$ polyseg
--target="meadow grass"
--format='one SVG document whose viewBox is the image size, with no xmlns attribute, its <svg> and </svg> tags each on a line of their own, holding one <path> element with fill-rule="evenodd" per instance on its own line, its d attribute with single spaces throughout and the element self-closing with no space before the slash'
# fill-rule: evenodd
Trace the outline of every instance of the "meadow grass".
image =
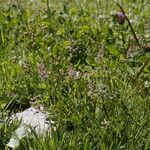
<svg viewBox="0 0 150 150">
<path fill-rule="evenodd" d="M 55 122 L 56 130 L 52 131 L 51 135 L 44 137 L 38 137 L 34 132 L 32 136 L 24 138 L 20 143 L 18 150 L 46 150 L 50 149 L 55 150 L 131 150 L 150 150 L 150 66 L 148 62 L 139 74 L 139 72 L 145 62 L 150 56 L 149 50 L 145 52 L 143 48 L 139 48 L 132 31 L 127 21 L 121 25 L 116 20 L 115 14 L 120 12 L 120 9 L 115 1 L 95 0 L 70 0 L 54 1 L 50 0 L 29 1 L 25 0 L 1 1 L 0 16 L 0 110 L 0 149 L 10 149 L 6 146 L 11 136 L 12 132 L 17 128 L 17 124 L 11 124 L 4 119 L 11 113 L 21 111 L 31 106 L 31 101 L 34 100 L 35 107 L 42 104 L 49 115 L 49 118 Z M 132 26 L 141 46 L 145 45 L 149 47 L 150 29 L 149 25 L 150 21 L 150 4 L 149 0 L 123 0 L 120 4 L 124 10 Z"/>
</svg>

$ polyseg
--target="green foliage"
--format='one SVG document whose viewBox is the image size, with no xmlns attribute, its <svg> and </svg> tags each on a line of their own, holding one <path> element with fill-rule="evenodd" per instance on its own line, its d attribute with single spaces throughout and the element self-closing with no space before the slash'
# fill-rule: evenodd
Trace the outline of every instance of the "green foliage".
<svg viewBox="0 0 150 150">
<path fill-rule="evenodd" d="M 150 52 L 146 52 L 139 48 L 131 32 L 130 27 L 126 20 L 124 25 L 119 25 L 115 19 L 115 14 L 119 9 L 115 1 L 92 1 L 88 0 L 84 1 L 77 0 L 67 1 L 69 0 L 59 1 L 36 2 L 21 0 L 23 1 L 8 1 L 8 4 L 1 2 L 2 6 L 0 10 L 0 105 L 1 112 L 0 113 L 0 147 L 3 149 L 8 149 L 6 146 L 12 133 L 18 124 L 9 124 L 4 118 L 9 115 L 8 112 L 16 111 L 21 111 L 30 106 L 33 99 L 35 100 L 35 105 L 43 104 L 50 118 L 56 122 L 56 130 L 45 137 L 38 137 L 33 131 L 33 135 L 22 140 L 18 149 L 37 149 L 41 150 L 54 149 L 70 150 L 75 149 L 88 150 L 115 150 L 150 149 L 150 136 L 149 131 L 150 123 L 150 119 L 149 115 L 150 111 L 150 66 L 148 63 L 142 72 L 135 82 L 132 82 L 137 75 L 141 67 L 150 56 Z M 126 0 L 122 5 L 125 10 L 127 15 L 130 20 L 141 45 L 149 45 L 149 4 L 148 0 L 143 1 L 139 0 L 130 1 Z"/>
</svg>

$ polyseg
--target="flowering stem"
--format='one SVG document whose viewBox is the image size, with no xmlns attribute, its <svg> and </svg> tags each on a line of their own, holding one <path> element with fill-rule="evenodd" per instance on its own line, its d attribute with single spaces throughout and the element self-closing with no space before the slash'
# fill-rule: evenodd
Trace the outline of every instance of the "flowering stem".
<svg viewBox="0 0 150 150">
<path fill-rule="evenodd" d="M 124 15 L 126 20 L 127 20 L 128 23 L 130 27 L 133 34 L 134 38 L 140 49 L 143 49 L 139 42 L 139 41 L 133 28 L 130 21 L 126 15 L 124 10 L 122 6 L 118 3 L 117 4 Z M 150 58 L 148 58 L 143 65 L 139 71 L 136 75 L 133 82 L 135 83 L 138 78 L 141 74 L 148 63 L 149 63 L 150 59 Z"/>
<path fill-rule="evenodd" d="M 142 48 L 137 37 L 135 32 L 132 26 L 130 21 L 126 15 L 124 10 L 122 6 L 118 3 L 117 4 L 119 7 L 122 13 L 124 14 L 125 18 L 127 21 L 130 27 L 135 40 L 138 45 L 140 49 Z"/>
</svg>

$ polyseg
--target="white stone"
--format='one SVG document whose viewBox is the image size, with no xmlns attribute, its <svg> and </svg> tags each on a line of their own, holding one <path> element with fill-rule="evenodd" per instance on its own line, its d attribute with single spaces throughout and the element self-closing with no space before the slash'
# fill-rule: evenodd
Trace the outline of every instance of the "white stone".
<svg viewBox="0 0 150 150">
<path fill-rule="evenodd" d="M 47 115 L 39 110 L 34 108 L 35 107 L 31 107 L 20 113 L 17 113 L 11 116 L 10 119 L 12 121 L 16 120 L 21 121 L 21 124 L 19 128 L 13 133 L 11 138 L 8 144 L 6 145 L 12 148 L 19 146 L 19 140 L 20 140 L 26 136 L 31 132 L 31 129 L 35 130 L 36 134 L 39 135 L 43 135 L 47 132 L 49 132 L 50 134 L 51 129 L 51 125 L 55 122 L 49 121 L 47 119 Z"/>
</svg>

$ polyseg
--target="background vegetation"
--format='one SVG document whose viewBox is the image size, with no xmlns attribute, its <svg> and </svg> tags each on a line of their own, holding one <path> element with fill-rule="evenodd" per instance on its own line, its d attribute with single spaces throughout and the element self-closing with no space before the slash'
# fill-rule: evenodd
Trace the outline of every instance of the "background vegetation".
<svg viewBox="0 0 150 150">
<path fill-rule="evenodd" d="M 114 0 L 80 0 L 52 0 L 48 1 L 36 0 L 32 1 L 24 0 L 5 1 L 1 0 L 0 17 L 0 119 L 0 145 L 1 149 L 10 149 L 5 146 L 8 142 L 12 133 L 17 127 L 17 125 L 8 123 L 5 119 L 10 113 L 21 111 L 33 105 L 37 107 L 42 104 L 49 115 L 49 118 L 56 123 L 56 131 L 52 132 L 51 136 L 41 138 L 35 135 L 24 139 L 17 149 L 26 150 L 32 149 L 45 150 L 51 149 L 70 150 L 76 149 L 93 150 L 137 150 L 150 149 L 150 63 L 146 64 L 143 70 L 139 72 L 146 60 L 150 58 L 150 53 L 148 47 L 150 43 L 150 4 L 149 0 L 125 0 L 120 3 L 131 23 L 141 46 L 146 45 L 146 48 L 139 48 L 127 21 L 121 25 L 117 22 L 115 14 L 121 11 Z"/>
</svg>

